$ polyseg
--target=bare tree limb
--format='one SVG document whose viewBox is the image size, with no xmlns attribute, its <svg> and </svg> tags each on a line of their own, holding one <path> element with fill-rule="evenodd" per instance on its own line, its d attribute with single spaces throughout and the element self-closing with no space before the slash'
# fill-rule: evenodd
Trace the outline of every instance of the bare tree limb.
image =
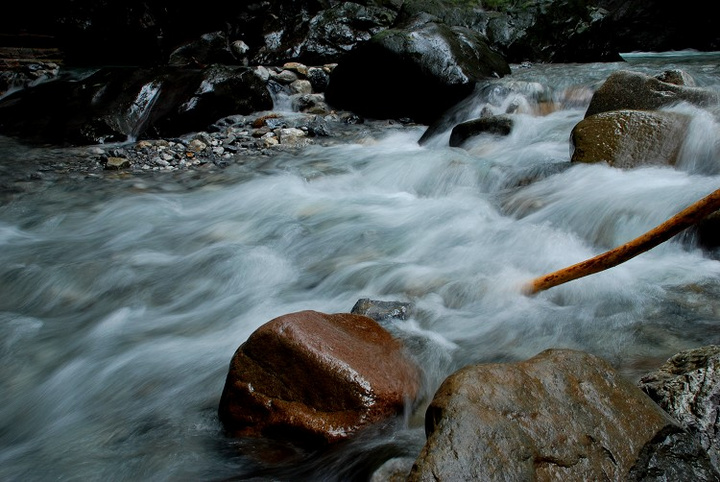
<svg viewBox="0 0 720 482">
<path fill-rule="evenodd" d="M 586 276 L 611 268 L 659 245 L 689 227 L 696 224 L 720 208 L 720 188 L 704 198 L 696 202 L 663 223 L 635 239 L 595 257 L 534 279 L 523 286 L 523 294 L 531 295 L 575 279 Z"/>
</svg>

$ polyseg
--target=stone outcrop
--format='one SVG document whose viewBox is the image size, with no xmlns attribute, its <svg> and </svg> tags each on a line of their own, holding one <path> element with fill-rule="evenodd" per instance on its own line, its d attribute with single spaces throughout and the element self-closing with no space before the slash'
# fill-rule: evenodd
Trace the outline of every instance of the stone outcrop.
<svg viewBox="0 0 720 482">
<path fill-rule="evenodd" d="M 672 480 L 673 475 L 682 474 L 682 480 L 717 480 L 718 475 L 697 441 L 630 382 L 624 379 L 604 361 L 589 354 L 568 350 L 548 350 L 531 359 L 518 363 L 469 366 L 448 377 L 438 390 L 426 413 L 427 443 L 415 463 L 408 481 L 443 480 Z"/>
<path fill-rule="evenodd" d="M 13 93 L 0 100 L 0 132 L 34 141 L 62 144 L 93 144 L 118 141 L 141 137 L 146 132 L 156 136 L 174 136 L 205 129 L 220 118 L 234 114 L 247 114 L 272 108 L 273 102 L 266 85 L 249 67 L 210 66 L 204 69 L 166 68 L 148 69 L 124 68 L 102 68 L 86 78 L 60 78 Z"/>
<path fill-rule="evenodd" d="M 720 346 L 707 346 L 678 353 L 668 360 L 659 370 L 643 377 L 638 386 L 667 412 L 680 422 L 692 433 L 697 434 L 703 447 L 708 453 L 715 468 L 720 470 Z"/>
<path fill-rule="evenodd" d="M 691 120 L 689 116 L 672 112 L 628 110 L 620 110 L 602 113 L 587 117 L 575 126 L 571 134 L 573 150 L 571 161 L 588 163 L 605 162 L 612 166 L 620 168 L 631 168 L 647 165 L 674 165 L 678 156 Z"/>
<path fill-rule="evenodd" d="M 411 403 L 419 391 L 419 373 L 416 367 L 404 354 L 402 345 L 372 319 L 354 314 L 325 314 L 313 311 L 303 311 L 276 318 L 257 329 L 234 355 L 220 403 L 219 416 L 228 434 L 237 437 L 266 437 L 290 440 L 301 445 L 332 443 L 345 439 L 361 428 L 401 412 L 406 403 Z"/>
<path fill-rule="evenodd" d="M 677 82 L 678 75 L 660 74 L 658 78 L 635 72 L 627 71 L 618 71 L 611 74 L 593 96 L 585 115 L 587 117 L 604 112 L 627 109 L 636 110 L 654 110 L 685 102 L 701 107 L 718 104 L 718 93 L 703 89 L 660 80 L 664 79 Z"/>
<path fill-rule="evenodd" d="M 446 110 L 470 94 L 478 81 L 489 78 L 496 78 L 510 73 L 509 66 L 502 57 L 490 49 L 480 35 L 468 29 L 459 27 L 451 28 L 428 15 L 414 18 L 402 27 L 386 30 L 374 36 L 367 42 L 356 48 L 341 61 L 332 73 L 326 93 L 326 100 L 330 105 L 349 110 L 370 118 L 409 118 L 421 123 L 432 123 Z"/>
</svg>

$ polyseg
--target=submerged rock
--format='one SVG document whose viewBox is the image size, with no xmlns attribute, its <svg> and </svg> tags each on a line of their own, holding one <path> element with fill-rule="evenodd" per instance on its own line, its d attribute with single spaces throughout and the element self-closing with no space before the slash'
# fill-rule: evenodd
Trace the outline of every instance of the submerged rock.
<svg viewBox="0 0 720 482">
<path fill-rule="evenodd" d="M 415 464 L 408 481 L 443 480 L 627 480 L 632 473 L 632 480 L 673 480 L 672 475 L 683 474 L 683 480 L 716 480 L 717 474 L 697 441 L 635 386 L 623 378 L 606 362 L 589 354 L 570 350 L 548 350 L 531 359 L 516 363 L 469 366 L 448 377 L 437 392 L 426 413 L 427 442 Z M 687 457 L 678 459 L 673 456 L 682 453 Z"/>
<path fill-rule="evenodd" d="M 474 119 L 458 124 L 452 129 L 449 144 L 452 147 L 460 147 L 467 141 L 472 138 L 484 133 L 505 136 L 511 133 L 514 123 L 511 117 L 503 115 L 491 116 Z"/>
<path fill-rule="evenodd" d="M 606 162 L 612 166 L 620 168 L 632 168 L 645 165 L 675 165 L 691 119 L 688 115 L 661 111 L 619 110 L 602 113 L 587 117 L 575 126 L 571 134 L 571 140 L 573 148 L 571 162 Z"/>
<path fill-rule="evenodd" d="M 593 96 L 585 115 L 587 117 L 604 112 L 619 110 L 654 110 L 685 102 L 701 107 L 717 104 L 719 100 L 717 92 L 678 84 L 678 78 L 680 74 L 674 73 L 658 78 L 635 72 L 627 71 L 618 71 L 611 74 Z"/>
<path fill-rule="evenodd" d="M 667 361 L 659 370 L 643 377 L 638 386 L 667 412 L 680 422 L 690 431 L 698 436 L 703 447 L 708 453 L 715 468 L 720 470 L 720 346 L 707 346 L 678 353 Z"/>
<path fill-rule="evenodd" d="M 357 314 L 369 317 L 376 321 L 381 322 L 393 319 L 404 320 L 412 313 L 413 307 L 411 303 L 392 301 L 383 301 L 373 300 L 364 298 L 357 301 L 353 307 L 351 313 Z"/>
<path fill-rule="evenodd" d="M 419 370 L 404 354 L 402 345 L 371 318 L 353 314 L 325 314 L 313 311 L 303 311 L 276 318 L 257 329 L 234 355 L 220 403 L 219 416 L 228 434 L 235 437 L 259 437 L 282 438 L 306 446 L 337 442 L 347 438 L 363 427 L 402 412 L 404 406 L 414 400 L 419 390 Z"/>
</svg>

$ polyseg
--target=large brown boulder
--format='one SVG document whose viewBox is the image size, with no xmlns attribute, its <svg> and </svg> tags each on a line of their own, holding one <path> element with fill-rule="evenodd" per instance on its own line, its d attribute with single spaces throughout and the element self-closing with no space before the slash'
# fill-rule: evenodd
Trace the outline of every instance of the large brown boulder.
<svg viewBox="0 0 720 482">
<path fill-rule="evenodd" d="M 606 162 L 612 166 L 620 168 L 631 168 L 646 165 L 674 165 L 686 135 L 691 118 L 683 114 L 661 111 L 620 110 L 609 112 L 605 112 L 585 118 L 575 126 L 571 134 L 573 150 L 571 161 L 588 163 Z"/>
<path fill-rule="evenodd" d="M 690 431 L 697 434 L 704 448 L 708 453 L 716 469 L 720 470 L 720 346 L 708 346 L 681 352 L 669 359 L 659 370 L 643 377 L 638 386 L 667 412 L 682 423 Z"/>
<path fill-rule="evenodd" d="M 533 480 L 650 480 L 651 476 L 667 476 L 656 480 L 717 480 L 706 454 L 695 440 L 633 384 L 623 378 L 606 362 L 592 355 L 572 350 L 548 350 L 531 359 L 517 363 L 468 366 L 452 375 L 441 385 L 426 413 L 427 442 L 411 471 L 409 481 L 461 480 L 508 481 Z M 669 459 L 682 466 L 678 470 L 661 465 Z"/>
<path fill-rule="evenodd" d="M 685 102 L 701 107 L 718 104 L 718 93 L 700 88 L 677 84 L 678 74 L 674 72 L 672 75 L 664 74 L 654 77 L 640 73 L 628 71 L 617 71 L 612 73 L 595 93 L 586 112 L 585 117 L 587 117 L 604 112 L 627 109 L 638 110 L 654 110 Z M 668 82 L 659 79 L 670 80 Z"/>
<path fill-rule="evenodd" d="M 419 375 L 417 367 L 405 356 L 402 345 L 375 321 L 367 317 L 353 314 L 325 314 L 314 311 L 303 311 L 279 317 L 258 328 L 236 352 L 232 360 L 219 407 L 219 416 L 228 434 L 237 437 L 245 436 L 279 438 L 307 446 L 344 440 L 358 429 L 401 412 L 404 406 L 415 398 L 419 389 Z"/>
</svg>

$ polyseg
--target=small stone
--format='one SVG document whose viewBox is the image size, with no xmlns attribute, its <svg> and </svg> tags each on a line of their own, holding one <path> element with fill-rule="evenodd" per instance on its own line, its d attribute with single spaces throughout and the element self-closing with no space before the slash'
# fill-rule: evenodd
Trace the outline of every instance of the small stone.
<svg viewBox="0 0 720 482">
<path fill-rule="evenodd" d="M 263 142 L 265 146 L 265 147 L 269 147 L 278 145 L 279 143 L 278 139 L 275 137 L 266 136 L 268 137 L 263 137 Z"/>
<path fill-rule="evenodd" d="M 105 167 L 105 169 L 112 170 L 118 170 L 120 169 L 129 168 L 131 165 L 130 161 L 126 158 L 122 157 L 108 157 Z"/>
<path fill-rule="evenodd" d="M 198 153 L 206 149 L 207 148 L 207 144 L 202 141 L 198 139 L 194 139 L 188 143 L 188 150 L 192 152 Z"/>
<path fill-rule="evenodd" d="M 288 85 L 297 80 L 298 80 L 298 76 L 293 72 L 289 70 L 283 70 L 276 74 L 271 74 L 271 79 L 281 84 Z"/>
<path fill-rule="evenodd" d="M 309 80 L 300 79 L 291 83 L 289 87 L 293 94 L 312 94 L 312 86 Z"/>
<path fill-rule="evenodd" d="M 297 128 L 284 128 L 277 130 L 277 135 L 279 139 L 280 143 L 293 143 L 297 142 L 300 138 L 306 137 L 306 133 L 302 130 Z"/>
<path fill-rule="evenodd" d="M 283 69 L 291 71 L 304 77 L 308 75 L 308 70 L 309 70 L 307 66 L 301 63 L 295 62 L 288 62 L 283 65 Z"/>
</svg>

